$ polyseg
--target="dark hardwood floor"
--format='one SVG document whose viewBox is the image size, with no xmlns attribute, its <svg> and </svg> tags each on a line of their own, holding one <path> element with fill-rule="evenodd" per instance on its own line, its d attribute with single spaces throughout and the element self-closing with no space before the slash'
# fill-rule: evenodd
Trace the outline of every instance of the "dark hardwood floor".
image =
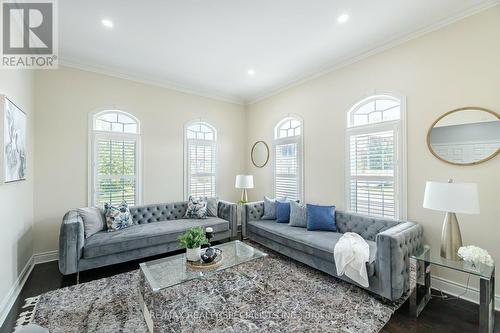
<svg viewBox="0 0 500 333">
<path fill-rule="evenodd" d="M 383 329 L 381 333 L 457 333 L 478 332 L 478 305 L 462 300 L 441 300 L 433 297 L 418 319 L 410 318 L 407 302 L 394 314 L 390 321 Z M 63 276 L 58 269 L 56 261 L 36 265 L 27 280 L 19 296 L 0 330 L 1 333 L 11 333 L 15 327 L 15 323 L 26 298 L 36 296 L 45 292 L 72 285 L 76 283 L 76 275 Z M 139 268 L 139 263 L 145 261 L 144 259 L 88 271 L 80 273 L 80 283 L 86 282 L 134 270 Z M 496 326 L 494 332 L 500 333 L 500 313 L 496 311 Z M 165 256 L 159 256 L 147 259 L 161 258 Z"/>
</svg>

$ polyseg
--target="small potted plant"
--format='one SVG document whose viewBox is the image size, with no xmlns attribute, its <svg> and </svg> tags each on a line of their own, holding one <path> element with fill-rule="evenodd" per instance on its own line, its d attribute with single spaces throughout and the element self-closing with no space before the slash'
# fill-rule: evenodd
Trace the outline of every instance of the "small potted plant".
<svg viewBox="0 0 500 333">
<path fill-rule="evenodd" d="M 209 243 L 206 237 L 204 229 L 200 227 L 196 228 L 192 228 L 188 230 L 182 235 L 179 237 L 179 241 L 180 245 L 186 248 L 186 256 L 188 261 L 196 261 L 200 260 L 201 252 L 201 246 Z"/>
</svg>

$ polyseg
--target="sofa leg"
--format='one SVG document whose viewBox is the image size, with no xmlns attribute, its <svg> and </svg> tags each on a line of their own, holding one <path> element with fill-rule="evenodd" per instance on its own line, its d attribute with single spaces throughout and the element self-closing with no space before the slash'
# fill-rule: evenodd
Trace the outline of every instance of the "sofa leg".
<svg viewBox="0 0 500 333">
<path fill-rule="evenodd" d="M 80 272 L 78 271 L 77 270 L 76 281 L 77 286 L 79 283 L 79 276 Z"/>
</svg>

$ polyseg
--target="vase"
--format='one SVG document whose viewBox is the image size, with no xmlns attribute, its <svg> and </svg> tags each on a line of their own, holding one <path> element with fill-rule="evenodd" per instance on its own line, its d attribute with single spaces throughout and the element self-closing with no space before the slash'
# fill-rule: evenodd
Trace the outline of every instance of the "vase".
<svg viewBox="0 0 500 333">
<path fill-rule="evenodd" d="M 186 248 L 186 257 L 188 261 L 199 261 L 201 256 L 201 247 L 196 247 L 198 248 L 189 249 L 191 248 Z"/>
</svg>

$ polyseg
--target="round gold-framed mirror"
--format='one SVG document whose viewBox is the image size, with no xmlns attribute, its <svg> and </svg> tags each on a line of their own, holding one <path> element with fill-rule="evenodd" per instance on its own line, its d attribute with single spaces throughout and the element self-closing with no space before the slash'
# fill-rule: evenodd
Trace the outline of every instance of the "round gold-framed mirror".
<svg viewBox="0 0 500 333">
<path fill-rule="evenodd" d="M 435 157 L 444 162 L 455 165 L 464 166 L 476 165 L 487 161 L 493 158 L 500 153 L 500 115 L 491 110 L 479 107 L 465 107 L 452 110 L 440 116 L 430 127 L 427 134 L 427 145 L 430 151 Z"/>
<path fill-rule="evenodd" d="M 269 148 L 267 144 L 263 141 L 256 141 L 252 147 L 251 154 L 251 159 L 254 166 L 258 168 L 263 168 L 268 163 L 269 159 Z"/>
</svg>

